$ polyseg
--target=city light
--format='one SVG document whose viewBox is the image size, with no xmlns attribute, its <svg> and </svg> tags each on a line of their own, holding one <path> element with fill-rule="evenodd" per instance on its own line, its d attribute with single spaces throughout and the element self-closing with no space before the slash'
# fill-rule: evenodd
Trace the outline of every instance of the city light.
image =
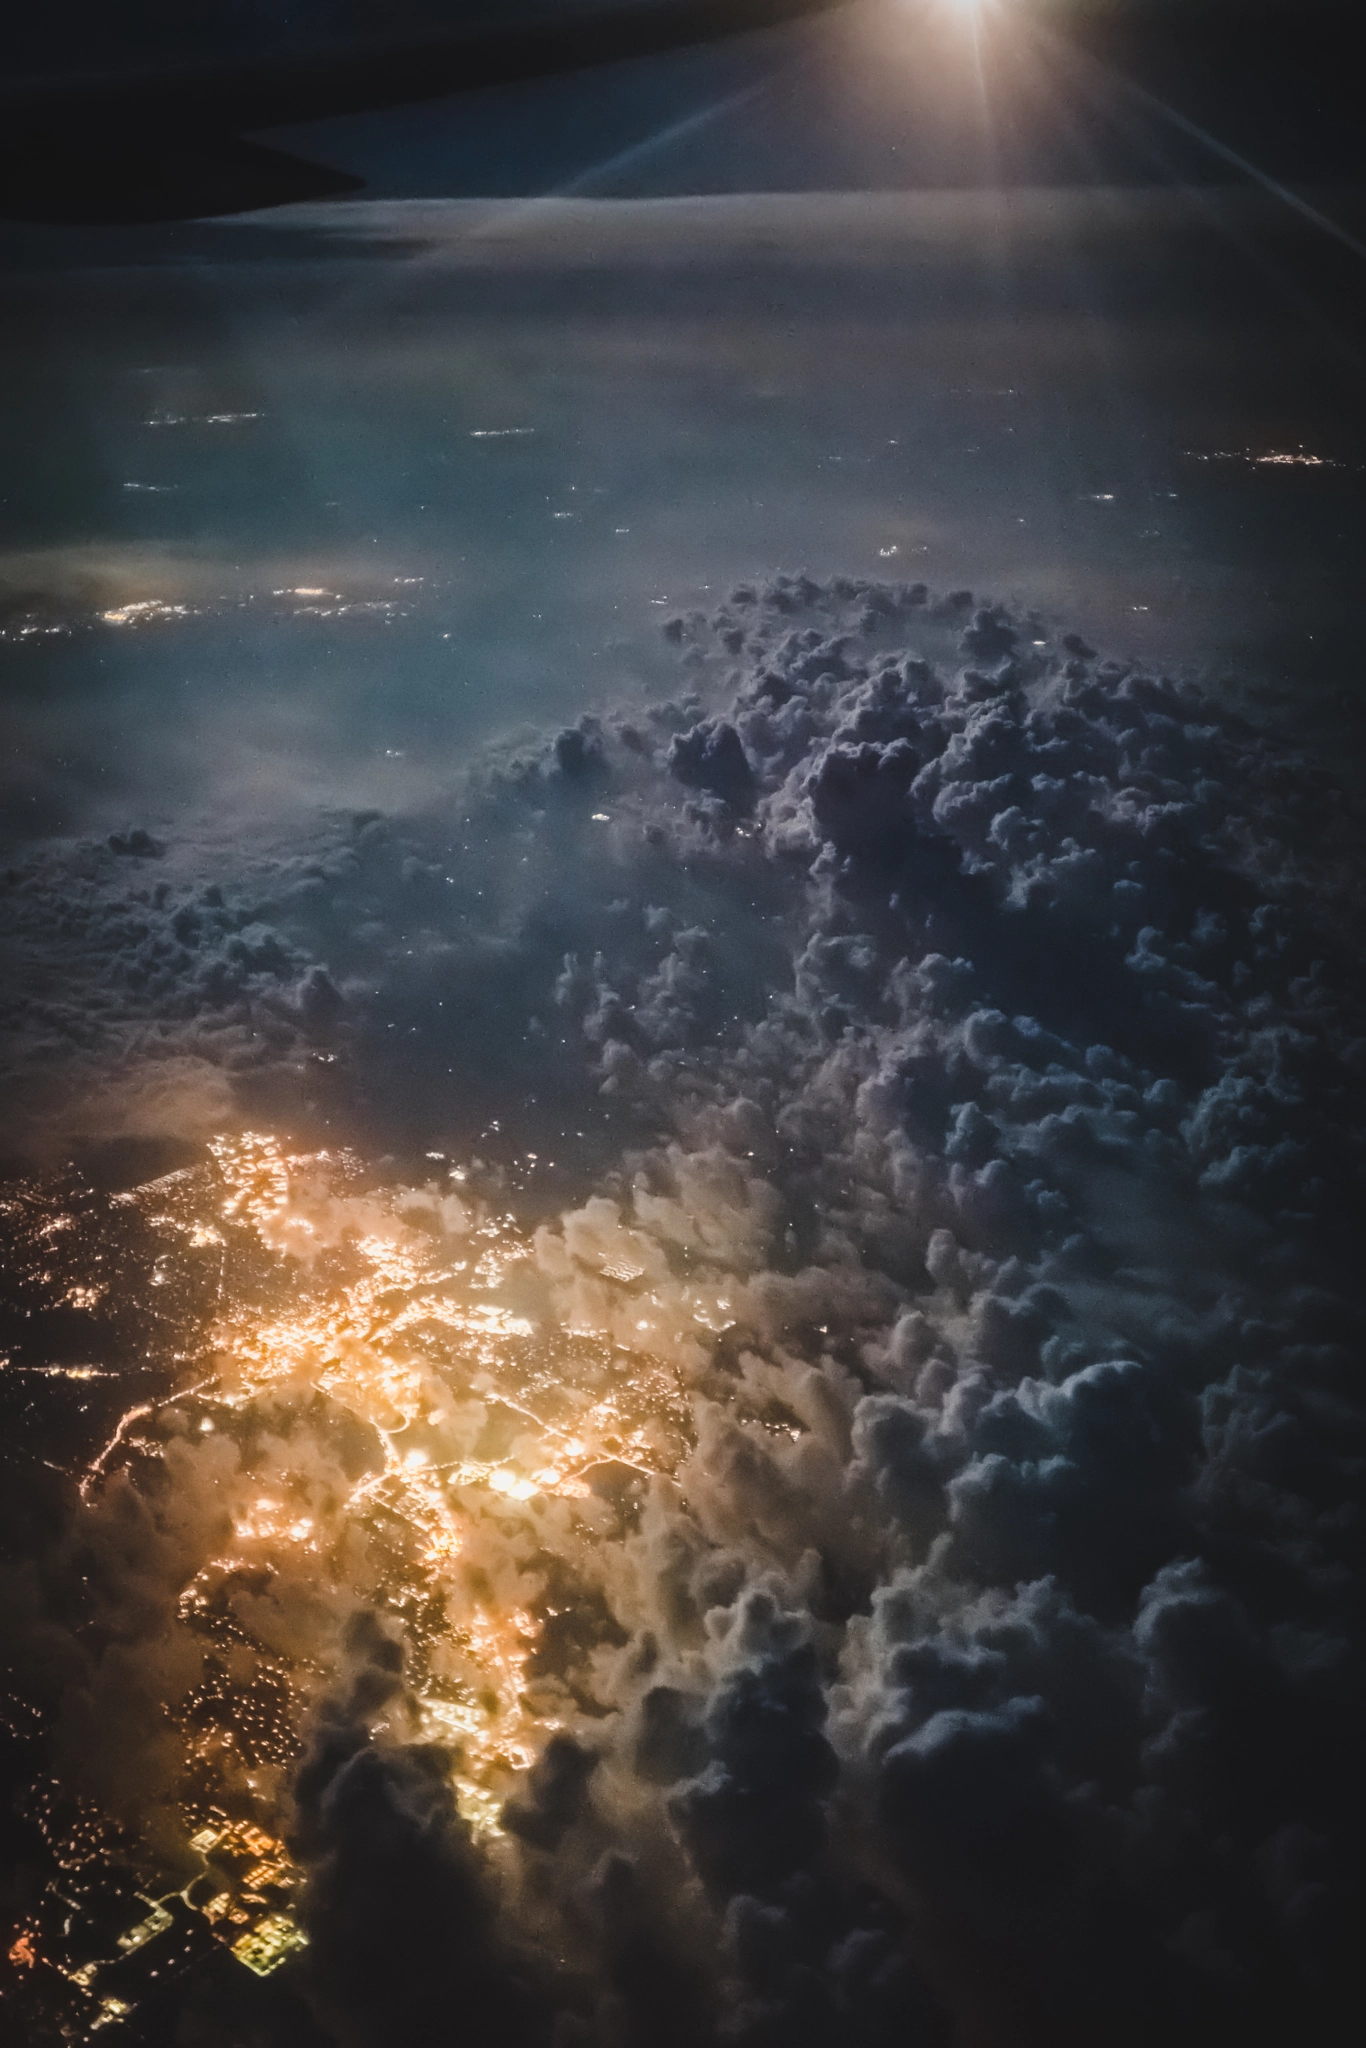
<svg viewBox="0 0 1366 2048">
<path fill-rule="evenodd" d="M 209 1163 L 108 1199 L 105 1218 L 127 1217 L 156 1283 L 169 1383 L 128 1402 L 77 1475 L 84 1511 L 98 1520 L 111 1489 L 132 1486 L 150 1503 L 218 1488 L 226 1541 L 194 1558 L 176 1601 L 174 1628 L 202 1674 L 167 1710 L 181 1753 L 178 1804 L 188 1882 L 136 1834 L 52 1784 L 34 1811 L 60 1875 L 9 1951 L 12 1967 L 53 1986 L 73 2039 L 89 2038 L 137 2009 L 149 1989 L 221 1947 L 256 1976 L 272 1974 L 305 1946 L 296 1868 L 283 1839 L 288 1788 L 316 1713 L 344 1684 L 346 1622 L 367 1610 L 401 1647 L 406 1708 L 375 1707 L 371 1733 L 439 1744 L 448 1754 L 451 1790 L 471 1834 L 497 1843 L 508 1798 L 573 1703 L 538 1658 L 550 1595 L 533 1558 L 551 1548 L 565 1570 L 591 1553 L 612 1515 L 596 1489 L 614 1473 L 630 1485 L 666 1482 L 690 1445 L 690 1412 L 667 1352 L 670 1328 L 723 1329 L 729 1304 L 714 1287 L 660 1293 L 658 1263 L 623 1230 L 593 1253 L 575 1285 L 573 1319 L 539 1321 L 508 1302 L 506 1282 L 544 1253 L 518 1224 L 472 1197 L 464 1169 L 449 1165 L 424 1189 L 376 1188 L 349 1154 L 290 1155 L 274 1136 L 250 1133 L 213 1143 Z M 90 1237 L 88 1219 L 35 1194 L 25 1239 L 46 1282 L 86 1309 L 139 1285 L 133 1266 Z M 289 1641 L 257 1619 L 262 1600 L 306 1598 L 336 1617 L 331 1638 Z M 52 1264 L 56 1245 L 72 1270 L 101 1268 L 99 1285 L 69 1279 Z"/>
</svg>

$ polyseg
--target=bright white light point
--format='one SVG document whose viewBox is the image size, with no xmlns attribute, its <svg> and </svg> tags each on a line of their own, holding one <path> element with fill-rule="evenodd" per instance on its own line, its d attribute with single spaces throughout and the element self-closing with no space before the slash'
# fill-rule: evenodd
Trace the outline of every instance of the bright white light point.
<svg viewBox="0 0 1366 2048">
<path fill-rule="evenodd" d="M 597 822 L 610 822 L 610 814 L 600 812 L 591 814 L 592 821 Z"/>
<path fill-rule="evenodd" d="M 407 1467 L 412 1468 L 420 1467 L 428 1462 L 427 1455 L 424 1451 L 414 1449 L 407 1452 L 404 1462 Z"/>
<path fill-rule="evenodd" d="M 509 1498 L 520 1501 L 530 1498 L 538 1489 L 532 1481 L 504 1469 L 493 1471 L 489 1476 L 489 1484 L 493 1490 Z"/>
</svg>

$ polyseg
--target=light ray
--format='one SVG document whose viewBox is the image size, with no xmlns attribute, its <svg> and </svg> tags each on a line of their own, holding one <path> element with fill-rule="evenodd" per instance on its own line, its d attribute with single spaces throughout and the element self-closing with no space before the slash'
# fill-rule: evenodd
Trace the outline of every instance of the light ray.
<svg viewBox="0 0 1366 2048">
<path fill-rule="evenodd" d="M 1356 256 L 1366 261 L 1366 245 L 1290 186 L 1281 182 L 1195 121 L 1112 66 L 1066 42 L 1041 26 L 1033 25 L 1032 34 L 1075 69 L 1084 69 L 1110 90 L 1117 91 L 1135 105 L 1164 122 L 1219 161 L 1234 170 Z"/>
</svg>

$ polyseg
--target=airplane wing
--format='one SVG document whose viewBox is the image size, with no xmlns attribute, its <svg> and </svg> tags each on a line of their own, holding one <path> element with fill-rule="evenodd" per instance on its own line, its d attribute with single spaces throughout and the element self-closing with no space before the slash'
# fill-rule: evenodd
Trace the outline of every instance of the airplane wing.
<svg viewBox="0 0 1366 2048">
<path fill-rule="evenodd" d="M 130 223 L 211 217 L 357 190 L 360 180 L 246 139 L 256 131 L 562 73 L 749 33 L 847 4 L 849 0 L 641 0 L 628 4 L 427 39 L 362 45 L 322 54 L 188 67 L 0 91 L 0 217 L 62 223 Z"/>
</svg>

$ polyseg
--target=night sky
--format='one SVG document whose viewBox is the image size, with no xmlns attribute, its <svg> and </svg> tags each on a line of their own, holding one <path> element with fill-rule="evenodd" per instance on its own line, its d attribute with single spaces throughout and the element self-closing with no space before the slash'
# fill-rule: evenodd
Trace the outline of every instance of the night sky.
<svg viewBox="0 0 1366 2048">
<path fill-rule="evenodd" d="M 0 153 L 0 1244 L 0 2040 L 164 2048 L 1121 2048 L 1348 2039 L 1359 1919 L 1364 787 L 1359 558 L 1366 508 L 1366 179 L 1341 6 L 868 0 L 728 42 L 252 132 L 315 180 L 293 203 L 204 220 L 176 108 L 220 81 L 514 18 L 490 5 L 90 7 L 72 1 L 9 32 L 8 134 L 70 137 L 61 173 Z M 92 80 L 141 109 L 135 171 L 167 219 L 117 218 L 132 159 L 70 112 Z"/>
</svg>

